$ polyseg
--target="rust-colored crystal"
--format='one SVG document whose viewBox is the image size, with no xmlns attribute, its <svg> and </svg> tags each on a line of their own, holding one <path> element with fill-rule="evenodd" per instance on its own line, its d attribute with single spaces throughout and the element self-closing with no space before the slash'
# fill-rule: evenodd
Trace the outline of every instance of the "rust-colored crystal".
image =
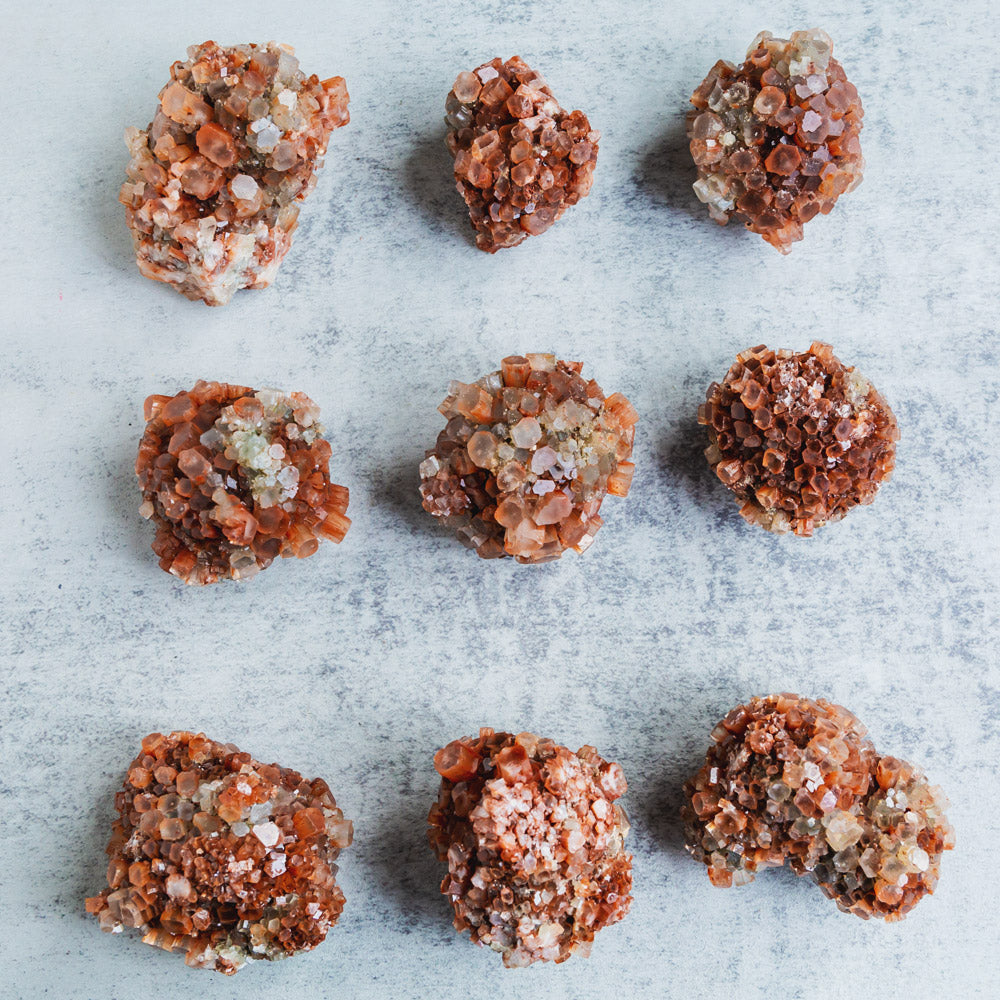
<svg viewBox="0 0 1000 1000">
<path fill-rule="evenodd" d="M 581 377 L 582 363 L 559 361 L 550 353 L 506 357 L 500 369 L 471 384 L 454 382 L 439 409 L 448 422 L 420 467 L 423 508 L 455 528 L 459 539 L 485 559 L 510 555 L 524 564 L 558 559 L 568 548 L 581 553 L 589 546 L 603 522 L 598 512 L 607 493 L 623 497 L 629 492 L 634 467 L 630 460 L 637 414 L 627 399 L 618 392 L 606 398 L 595 381 Z"/>
<path fill-rule="evenodd" d="M 519 244 L 529 236 L 542 233 L 591 190 L 600 134 L 581 111 L 566 112 L 556 101 L 543 77 L 534 71 L 517 55 L 505 62 L 498 57 L 470 72 L 460 73 L 446 101 L 447 144 L 454 159 L 454 172 L 458 189 L 466 201 L 479 248 L 490 253 Z"/>
<path fill-rule="evenodd" d="M 139 269 L 146 276 L 169 284 L 184 295 L 214 305 L 226 304 L 239 288 L 267 288 L 290 247 L 300 205 L 314 187 L 332 131 L 349 121 L 347 89 L 341 77 L 324 80 L 302 74 L 290 47 L 272 43 L 221 47 L 210 41 L 188 49 L 188 59 L 171 65 L 171 81 L 159 94 L 159 108 L 147 130 L 127 129 L 126 141 L 132 157 L 120 195 L 133 236 Z"/>
<path fill-rule="evenodd" d="M 840 519 L 855 505 L 872 503 L 881 484 L 891 478 L 900 431 L 890 406 L 868 381 L 833 355 L 831 346 L 816 341 L 804 354 L 758 346 L 741 353 L 721 384 L 711 383 L 697 419 L 708 428 L 710 443 L 705 455 L 719 479 L 743 502 L 740 512 L 745 519 L 776 533 L 791 531 L 809 537 L 815 528 Z"/>
<path fill-rule="evenodd" d="M 324 437 L 318 408 L 307 395 L 200 381 L 189 391 L 172 396 L 153 395 L 145 403 L 146 426 L 136 461 L 136 471 L 143 496 L 140 514 L 154 521 L 157 529 L 153 547 L 162 568 L 189 584 L 206 584 L 228 579 L 247 580 L 280 556 L 304 558 L 313 554 L 323 539 L 340 542 L 349 528 L 347 488 L 331 482 L 329 472 L 330 446 Z"/>
<path fill-rule="evenodd" d="M 456 930 L 469 932 L 472 941 L 500 952 L 507 967 L 525 966 L 538 961 L 562 962 L 574 954 L 587 955 L 597 931 L 624 918 L 631 903 L 631 857 L 623 847 L 630 825 L 618 801 L 628 788 L 620 766 L 603 760 L 592 746 L 575 752 L 529 733 L 514 735 L 483 728 L 478 737 L 460 738 L 438 752 L 434 763 L 442 778 L 439 796 L 429 815 L 429 840 L 439 860 L 447 862 L 449 870 L 440 887 L 454 907 Z"/>
<path fill-rule="evenodd" d="M 147 735 L 115 798 L 116 818 L 108 848 L 108 888 L 86 901 L 87 912 L 97 916 L 102 930 L 114 933 L 127 928 L 141 931 L 144 942 L 171 951 L 184 951 L 187 965 L 233 974 L 249 959 L 282 959 L 320 945 L 344 908 L 344 896 L 336 880 L 338 854 L 352 842 L 352 829 L 322 778 L 307 780 L 294 770 L 262 764 L 238 749 L 189 732 Z"/>
<path fill-rule="evenodd" d="M 688 851 L 707 866 L 710 881 L 720 887 L 747 884 L 760 869 L 788 864 L 798 875 L 809 874 L 842 910 L 867 918 L 900 919 L 937 884 L 941 854 L 954 846 L 954 835 L 945 815 L 947 804 L 940 788 L 931 786 L 921 771 L 892 757 L 879 757 L 862 724 L 848 710 L 828 702 L 783 694 L 754 699 L 730 712 L 712 732 L 713 743 L 699 772 L 686 785 L 682 814 Z"/>
<path fill-rule="evenodd" d="M 790 40 L 778 39 L 763 31 L 750 46 L 745 62 L 738 67 L 720 60 L 692 95 L 687 127 L 691 153 L 699 172 L 694 191 L 721 226 L 734 217 L 785 254 L 803 235 L 803 225 L 819 213 L 828 214 L 840 196 L 860 185 L 864 167 L 859 138 L 864 113 L 855 87 L 848 81 L 841 65 L 832 56 L 833 43 L 825 32 L 817 29 L 793 33 Z"/>
</svg>

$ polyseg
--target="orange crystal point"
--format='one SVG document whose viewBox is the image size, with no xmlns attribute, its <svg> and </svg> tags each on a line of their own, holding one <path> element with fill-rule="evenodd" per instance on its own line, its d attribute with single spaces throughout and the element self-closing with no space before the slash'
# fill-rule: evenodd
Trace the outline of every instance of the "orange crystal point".
<svg viewBox="0 0 1000 1000">
<path fill-rule="evenodd" d="M 453 157 L 456 183 L 467 204 L 478 247 L 490 253 L 519 244 L 530 235 L 539 235 L 560 218 L 566 208 L 590 192 L 600 136 L 581 111 L 565 112 L 554 98 L 545 80 L 516 55 L 505 62 L 498 57 L 470 72 L 460 73 L 446 101 L 447 144 Z"/>
<path fill-rule="evenodd" d="M 618 801 L 627 788 L 620 766 L 604 761 L 591 746 L 575 752 L 529 733 L 511 734 L 482 729 L 479 736 L 455 740 L 435 755 L 435 767 L 442 776 L 439 796 L 428 817 L 430 843 L 438 859 L 449 864 L 441 889 L 453 904 L 455 929 L 468 932 L 474 942 L 500 952 L 506 966 L 523 966 L 542 961 L 563 962 L 574 954 L 587 955 L 597 931 L 624 918 L 631 904 L 632 858 L 623 847 L 630 825 Z"/>
<path fill-rule="evenodd" d="M 153 546 L 163 568 L 189 584 L 206 584 L 225 579 L 249 579 L 279 556 L 305 558 L 315 552 L 321 539 L 341 542 L 349 527 L 347 488 L 329 481 L 330 444 L 323 438 L 318 408 L 307 396 L 201 381 L 192 390 L 172 396 L 151 396 L 146 402 L 147 425 L 138 452 L 136 471 L 144 498 L 139 512 L 158 527 Z"/>
<path fill-rule="evenodd" d="M 188 60 L 173 63 L 170 83 L 163 89 L 154 119 L 145 130 L 130 128 L 125 135 L 131 158 L 119 199 L 125 206 L 140 271 L 149 278 L 167 283 L 186 296 L 213 305 L 225 305 L 240 288 L 267 288 L 290 247 L 300 204 L 314 188 L 332 130 L 349 122 L 347 90 L 341 77 L 320 83 L 315 76 L 305 77 L 289 47 L 272 43 L 221 47 L 210 41 L 188 49 Z"/>
</svg>

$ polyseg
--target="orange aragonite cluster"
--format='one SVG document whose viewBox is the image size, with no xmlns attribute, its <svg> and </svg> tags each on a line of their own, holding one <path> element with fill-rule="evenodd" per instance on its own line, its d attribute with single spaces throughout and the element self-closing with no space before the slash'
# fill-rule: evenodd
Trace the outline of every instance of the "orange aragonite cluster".
<svg viewBox="0 0 1000 1000">
<path fill-rule="evenodd" d="M 103 931 L 139 930 L 145 943 L 184 953 L 187 965 L 233 974 L 249 959 L 282 959 L 319 945 L 340 916 L 345 900 L 336 880 L 338 854 L 352 842 L 352 829 L 322 778 L 307 780 L 294 770 L 262 764 L 230 744 L 222 744 L 189 732 L 147 735 L 114 801 L 118 816 L 112 826 L 106 889 L 86 901 L 87 912 L 96 915 Z"/>
<path fill-rule="evenodd" d="M 825 32 L 815 29 L 793 33 L 790 40 L 778 39 L 763 31 L 750 46 L 745 62 L 738 67 L 720 60 L 692 95 L 687 129 L 691 153 L 699 172 L 694 191 L 708 207 L 710 216 L 724 226 L 733 217 L 785 254 L 803 235 L 803 225 L 819 213 L 828 214 L 840 196 L 860 185 L 864 167 L 859 138 L 864 113 L 855 87 L 848 81 L 841 65 L 832 57 L 833 43 Z"/>
<path fill-rule="evenodd" d="M 324 80 L 302 74 L 290 47 L 273 44 L 221 47 L 211 41 L 188 49 L 188 59 L 171 65 L 171 80 L 160 93 L 158 109 L 148 129 L 125 132 L 131 159 L 120 195 L 133 236 L 139 268 L 145 276 L 167 283 L 188 297 L 214 305 L 226 304 L 239 288 L 267 288 L 290 247 L 301 203 L 314 187 L 331 132 L 349 121 L 347 89 L 341 77 Z"/>
<path fill-rule="evenodd" d="M 460 73 L 446 101 L 447 144 L 454 159 L 454 172 L 458 189 L 466 201 L 479 248 L 490 253 L 519 244 L 529 236 L 542 233 L 591 190 L 601 134 L 591 127 L 586 115 L 579 110 L 568 113 L 557 102 L 543 77 L 516 55 L 505 62 L 498 57 L 470 72 Z"/>
<path fill-rule="evenodd" d="M 587 955 L 597 931 L 624 918 L 631 903 L 631 856 L 623 849 L 629 823 L 618 801 L 628 788 L 620 766 L 603 760 L 593 747 L 586 746 L 575 752 L 529 733 L 514 735 L 483 728 L 478 736 L 456 740 L 437 752 L 433 762 L 442 779 L 439 797 L 429 813 L 429 839 L 436 855 L 450 869 L 440 888 L 453 905 L 457 931 L 468 931 L 473 941 L 500 952 L 507 967 L 525 966 L 538 961 L 562 962 L 574 954 Z"/>
<path fill-rule="evenodd" d="M 809 537 L 815 528 L 842 518 L 853 506 L 872 502 L 881 484 L 891 478 L 899 432 L 895 416 L 884 398 L 855 370 L 840 363 L 828 345 L 816 341 L 804 354 L 758 346 L 741 353 L 721 384 L 711 383 L 697 419 L 708 428 L 710 443 L 705 455 L 719 479 L 743 502 L 740 512 L 746 520 L 777 533 L 790 531 Z"/>
<path fill-rule="evenodd" d="M 618 392 L 607 398 L 595 381 L 581 377 L 582 363 L 559 361 L 551 353 L 506 357 L 500 370 L 469 384 L 454 381 L 439 410 L 449 421 L 420 467 L 423 508 L 455 528 L 459 539 L 485 559 L 510 555 L 523 564 L 557 560 L 568 548 L 581 553 L 589 546 L 603 522 L 598 513 L 605 495 L 627 496 L 634 471 L 631 455 L 637 414 L 627 399 Z"/>
<path fill-rule="evenodd" d="M 713 885 L 724 887 L 749 883 L 760 869 L 788 864 L 798 875 L 809 874 L 842 909 L 865 918 L 901 919 L 937 884 L 941 854 L 954 846 L 954 835 L 945 815 L 947 801 L 920 770 L 893 757 L 880 757 L 858 718 L 840 706 L 787 693 L 753 699 L 730 712 L 711 733 L 713 741 L 702 768 L 684 787 L 685 803 L 682 809 L 688 851 L 706 865 Z"/>
<path fill-rule="evenodd" d="M 313 554 L 323 539 L 340 542 L 349 528 L 347 488 L 331 482 L 329 473 L 330 445 L 322 435 L 318 408 L 307 395 L 200 381 L 189 391 L 172 396 L 153 395 L 145 403 L 146 426 L 136 461 L 136 471 L 143 496 L 140 514 L 154 521 L 157 529 L 153 547 L 162 568 L 189 584 L 206 584 L 228 579 L 247 580 L 279 556 L 304 558 Z"/>
</svg>

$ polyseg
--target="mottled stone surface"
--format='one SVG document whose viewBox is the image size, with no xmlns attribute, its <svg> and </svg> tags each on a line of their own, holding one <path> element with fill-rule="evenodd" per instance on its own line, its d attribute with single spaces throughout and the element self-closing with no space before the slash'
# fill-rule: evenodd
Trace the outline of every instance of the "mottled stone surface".
<svg viewBox="0 0 1000 1000">
<path fill-rule="evenodd" d="M 517 56 L 504 61 L 497 57 L 470 72 L 460 72 L 446 100 L 447 143 L 454 160 L 454 174 L 459 192 L 466 201 L 478 248 L 490 253 L 518 245 L 529 236 L 541 234 L 591 190 L 601 132 L 592 128 L 586 115 L 578 110 L 567 112 L 558 103 L 544 78 Z"/>
<path fill-rule="evenodd" d="M 171 81 L 160 91 L 157 113 L 145 131 L 130 127 L 125 136 L 131 158 L 120 196 L 133 237 L 139 269 L 145 276 L 166 283 L 189 298 L 224 306 L 240 288 L 262 289 L 270 285 L 291 245 L 301 203 L 314 187 L 331 132 L 349 121 L 347 89 L 343 78 L 305 77 L 290 46 L 252 44 L 222 47 L 211 41 L 188 48 L 188 59 L 171 65 Z"/>
<path fill-rule="evenodd" d="M 809 874 L 841 909 L 864 918 L 902 919 L 937 883 L 942 852 L 954 848 L 954 832 L 945 815 L 947 800 L 918 768 L 892 757 L 879 757 L 863 725 L 848 710 L 827 701 L 782 694 L 754 699 L 733 709 L 712 731 L 712 742 L 702 768 L 685 785 L 682 811 L 687 849 L 706 866 L 711 883 L 722 888 L 749 883 L 760 869 L 788 864 L 797 875 Z"/>
<path fill-rule="evenodd" d="M 168 734 L 153 733 L 143 739 L 141 752 L 129 766 L 122 789 L 115 797 L 116 818 L 108 847 L 107 888 L 85 901 L 87 912 L 96 916 L 104 932 L 140 931 L 143 942 L 170 951 L 183 951 L 187 965 L 233 975 L 249 959 L 279 960 L 320 945 L 339 917 L 346 899 L 335 879 L 339 852 L 351 844 L 352 830 L 323 779 L 305 780 L 298 771 L 260 763 L 237 748 L 188 731 Z"/>
<path fill-rule="evenodd" d="M 532 733 L 510 734 L 483 728 L 478 736 L 456 740 L 438 751 L 433 762 L 442 779 L 439 795 L 428 816 L 430 843 L 438 859 L 449 865 L 440 889 L 453 905 L 456 930 L 469 933 L 471 939 L 500 953 L 507 967 L 522 967 L 538 962 L 563 962 L 575 955 L 588 956 L 596 932 L 624 918 L 632 901 L 632 858 L 623 847 L 630 825 L 618 800 L 628 787 L 620 765 L 605 761 L 592 746 L 584 746 L 576 753 Z"/>
<path fill-rule="evenodd" d="M 9 45 L 10 75 L 50 101 L 32 125 L 51 155 L 7 155 L 6 276 L 4 481 L 0 729 L 0 927 L 5 1000 L 147 1000 L 212 992 L 215 1000 L 464 1000 L 486 994 L 491 1000 L 774 1000 L 828 997 L 832 955 L 840 984 L 890 1000 L 994 997 L 996 826 L 985 790 L 1000 787 L 1000 656 L 997 649 L 1000 392 L 995 292 L 1000 276 L 983 142 L 995 85 L 984 61 L 995 5 L 967 0 L 960 13 L 936 0 L 797 9 L 645 0 L 619 5 L 466 3 L 416 0 L 410 5 L 301 3 L 281 11 L 263 0 L 212 8 L 211 34 L 219 40 L 275 36 L 293 43 L 304 68 L 343 74 L 351 91 L 352 124 L 333 137 L 326 167 L 302 211 L 295 245 L 272 288 L 209 310 L 140 276 L 116 196 L 124 172 L 123 123 L 146 123 L 170 62 L 192 41 L 192 5 L 153 28 L 148 16 L 96 17 L 94 4 L 12 4 L 8 8 Z M 103 935 L 79 904 L 103 883 L 111 801 L 143 735 L 169 725 L 194 728 L 327 781 L 358 832 L 337 877 L 348 903 L 326 944 L 289 962 L 257 963 L 231 978 L 196 971 L 131 934 Z M 679 791 L 703 760 L 714 724 L 750 694 L 794 690 L 847 706 L 867 725 L 879 749 L 919 765 L 948 792 L 957 839 L 935 892 L 898 925 L 849 918 L 788 869 L 768 870 L 746 889 L 716 890 L 683 848 Z M 455 932 L 425 820 L 440 781 L 430 762 L 435 749 L 484 725 L 551 736 L 574 750 L 588 742 L 625 771 L 635 898 L 629 916 L 599 933 L 590 957 L 514 971 Z M 336 482 L 350 485 L 352 527 L 341 548 L 272 567 L 244 586 L 180 587 L 162 574 L 150 549 L 133 470 L 145 396 L 187 388 L 201 377 L 305 392 L 322 407 Z M 417 466 L 446 422 L 436 410 L 453 375 L 470 382 L 511 353 L 541 349 L 586 362 L 583 374 L 628 397 L 639 413 L 629 498 L 607 498 L 594 546 L 533 570 L 507 558 L 484 565 L 420 509 Z M 718 228 L 695 197 L 684 119 L 686 99 L 718 55 L 740 56 L 761 26 L 780 34 L 822 23 L 865 103 L 865 181 L 785 257 L 737 224 Z M 749 528 L 706 462 L 696 408 L 744 348 L 761 343 L 800 350 L 826 339 L 889 400 L 903 430 L 893 479 L 871 504 L 804 540 Z M 443 137 L 442 102 L 458 71 L 515 51 L 547 75 L 559 100 L 583 109 L 603 134 L 593 192 L 541 237 L 492 256 L 475 250 Z M 27 214 L 13 191 L 32 191 Z"/>
<path fill-rule="evenodd" d="M 692 95 L 687 129 L 691 153 L 699 172 L 694 192 L 708 207 L 710 216 L 723 226 L 735 218 L 785 254 L 793 242 L 803 239 L 803 226 L 818 214 L 829 214 L 840 196 L 855 189 L 862 180 L 864 165 L 859 138 L 864 114 L 857 89 L 847 78 L 842 65 L 832 57 L 833 41 L 823 30 L 794 31 L 788 40 L 761 31 L 749 48 L 746 60 L 738 67 L 721 59 Z"/>
</svg>

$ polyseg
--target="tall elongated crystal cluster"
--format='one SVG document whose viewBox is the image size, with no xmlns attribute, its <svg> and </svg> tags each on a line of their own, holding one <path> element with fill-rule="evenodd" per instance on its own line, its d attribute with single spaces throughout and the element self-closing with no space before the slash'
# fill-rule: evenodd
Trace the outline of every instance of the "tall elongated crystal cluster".
<svg viewBox="0 0 1000 1000">
<path fill-rule="evenodd" d="M 788 864 L 798 875 L 808 874 L 845 911 L 866 918 L 902 919 L 937 883 L 942 852 L 954 847 L 954 833 L 946 818 L 944 794 L 918 768 L 892 757 L 879 755 L 859 720 L 844 708 L 825 701 L 782 694 L 754 699 L 732 710 L 715 728 L 704 765 L 684 787 L 685 801 L 682 811 L 688 850 L 706 865 L 713 885 L 724 887 L 749 883 L 760 869 Z"/>
<path fill-rule="evenodd" d="M 624 918 L 631 903 L 632 860 L 623 847 L 630 826 L 618 801 L 628 787 L 619 765 L 605 761 L 592 746 L 575 752 L 529 733 L 514 735 L 483 728 L 478 736 L 456 740 L 436 753 L 434 764 L 441 777 L 440 795 L 429 814 L 429 838 L 436 855 L 449 869 L 440 889 L 453 904 L 456 930 L 467 931 L 474 942 L 500 952 L 506 966 L 524 966 L 540 961 L 563 962 L 574 954 L 587 955 L 597 931 Z"/>
<path fill-rule="evenodd" d="M 734 217 L 785 254 L 803 235 L 803 225 L 820 213 L 828 214 L 840 196 L 860 185 L 864 167 L 859 138 L 864 113 L 856 88 L 848 81 L 841 65 L 832 57 L 833 43 L 825 32 L 815 29 L 793 33 L 790 40 L 775 38 L 765 31 L 756 37 L 740 67 L 720 60 L 692 95 L 687 128 L 691 152 L 699 173 L 694 189 L 714 220 L 724 225 Z"/>
<path fill-rule="evenodd" d="M 173 63 L 170 82 L 160 92 L 157 112 L 146 130 L 130 128 L 125 135 L 131 158 L 120 196 L 133 237 L 140 272 L 152 279 L 165 282 L 189 298 L 215 305 L 226 304 L 240 288 L 267 288 L 290 247 L 301 203 L 313 188 L 333 130 L 349 122 L 347 89 L 341 77 L 324 80 L 302 74 L 290 47 L 273 44 L 221 47 L 210 41 L 188 49 L 188 60 Z"/>
<path fill-rule="evenodd" d="M 116 818 L 108 848 L 107 888 L 86 901 L 87 911 L 96 916 L 103 931 L 139 930 L 145 943 L 171 951 L 183 951 L 188 965 L 233 975 L 248 959 L 280 960 L 320 945 L 339 917 L 346 899 L 336 881 L 338 855 L 351 843 L 353 831 L 322 778 L 307 780 L 294 770 L 260 763 L 231 744 L 221 744 L 200 734 L 176 732 L 147 735 L 115 798 Z"/>
<path fill-rule="evenodd" d="M 558 559 L 568 548 L 580 553 L 589 547 L 603 522 L 598 513 L 605 495 L 627 496 L 634 471 L 631 455 L 637 414 L 627 399 L 618 392 L 607 398 L 595 381 L 581 377 L 582 363 L 559 361 L 550 353 L 506 357 L 500 370 L 469 384 L 454 382 L 439 409 L 448 422 L 420 467 L 423 508 L 455 528 L 459 539 L 485 559 L 509 555 L 526 564 Z"/>
</svg>

